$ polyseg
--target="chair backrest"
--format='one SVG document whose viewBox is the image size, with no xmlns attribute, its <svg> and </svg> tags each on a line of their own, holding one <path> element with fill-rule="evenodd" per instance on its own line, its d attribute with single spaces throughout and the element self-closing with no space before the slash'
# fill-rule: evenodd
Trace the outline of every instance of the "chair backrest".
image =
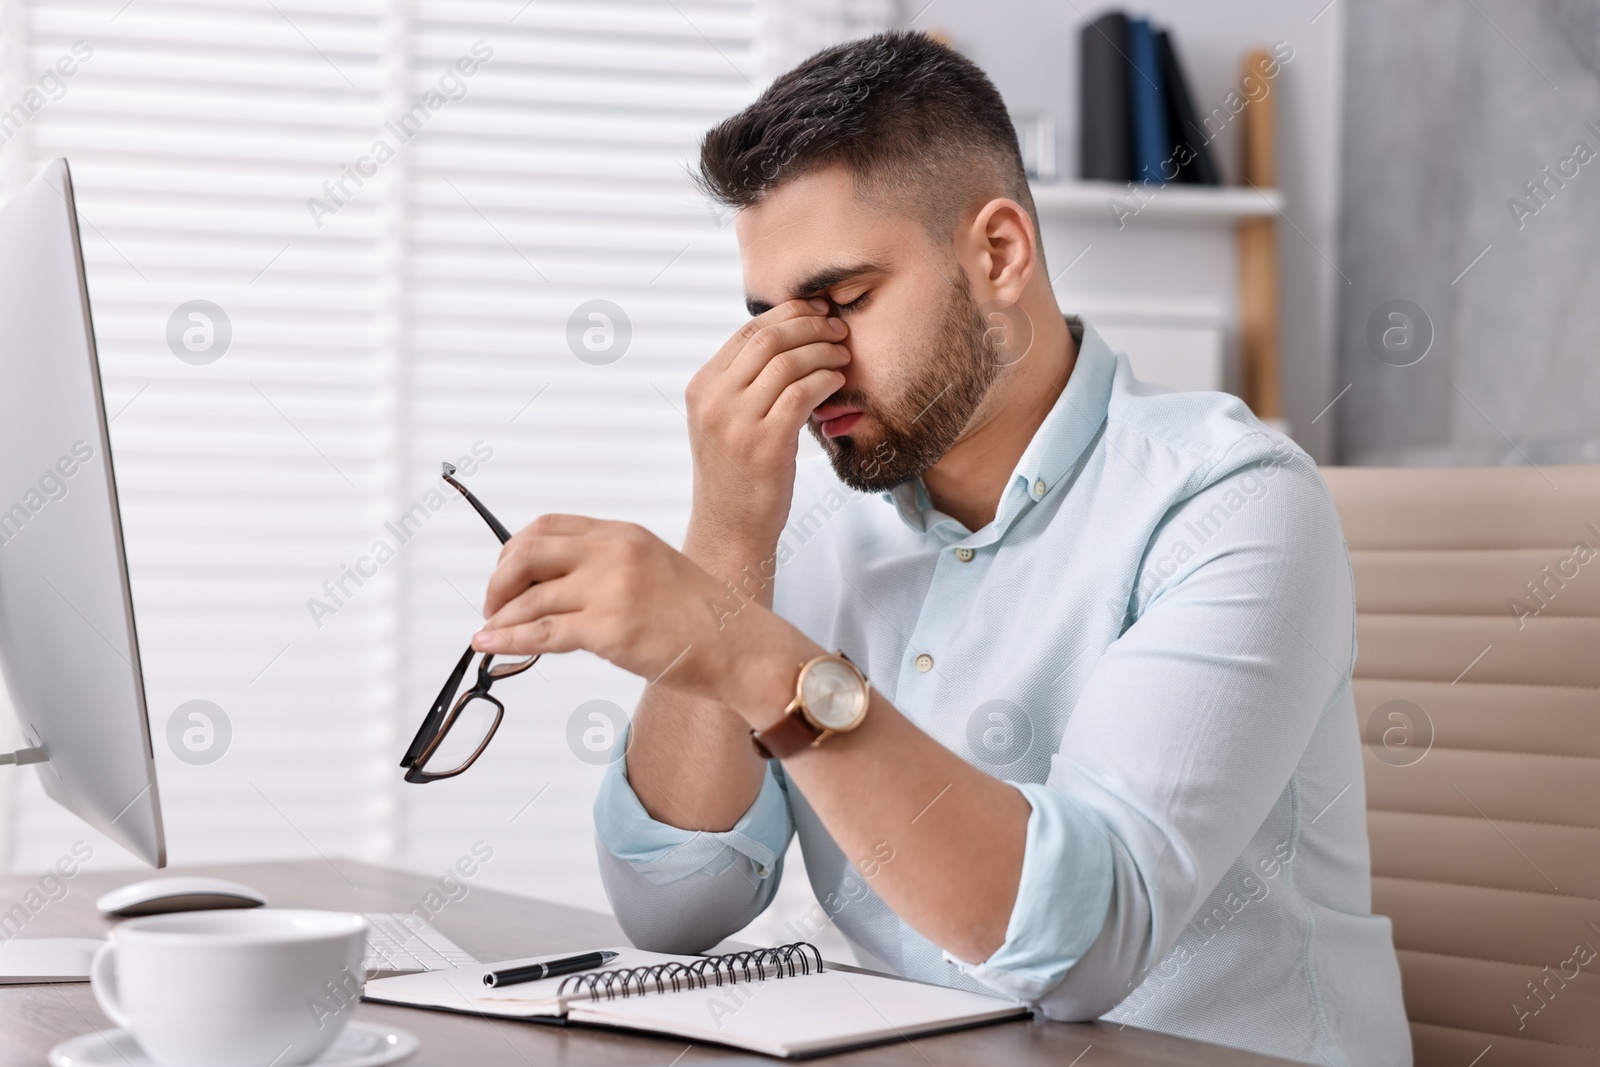
<svg viewBox="0 0 1600 1067">
<path fill-rule="evenodd" d="M 1600 1063 L 1600 466 L 1472 469 L 1325 469 L 1350 551 L 1355 577 L 1358 649 L 1354 695 L 1364 739 L 1375 911 L 1392 919 L 1417 1066 L 1563 1065 Z"/>
</svg>

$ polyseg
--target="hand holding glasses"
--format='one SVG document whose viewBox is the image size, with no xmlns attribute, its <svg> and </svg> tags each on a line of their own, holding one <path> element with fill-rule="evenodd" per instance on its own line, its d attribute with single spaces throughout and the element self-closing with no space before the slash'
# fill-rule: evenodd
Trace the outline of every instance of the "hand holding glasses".
<svg viewBox="0 0 1600 1067">
<path fill-rule="evenodd" d="M 479 653 L 469 648 L 458 661 L 399 764 L 406 769 L 405 781 L 420 784 L 456 776 L 467 770 L 486 748 L 504 716 L 504 705 L 489 692 L 495 681 L 525 672 L 537 662 L 539 655 L 496 664 L 494 654 L 483 654 L 477 669 L 477 678 L 472 687 L 456 698 L 457 692 Z M 512 535 L 465 486 L 455 479 L 455 465 L 445 462 L 442 474 L 444 480 L 459 491 L 490 527 L 503 545 Z"/>
</svg>

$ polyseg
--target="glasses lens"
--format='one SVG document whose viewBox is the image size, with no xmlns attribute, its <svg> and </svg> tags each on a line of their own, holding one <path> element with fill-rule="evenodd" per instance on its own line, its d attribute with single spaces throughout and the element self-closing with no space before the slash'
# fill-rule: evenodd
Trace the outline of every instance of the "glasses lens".
<svg viewBox="0 0 1600 1067">
<path fill-rule="evenodd" d="M 490 697 L 475 697 L 461 706 L 445 734 L 423 765 L 422 770 L 436 774 L 450 773 L 467 765 L 495 730 L 502 712 L 500 705 Z"/>
</svg>

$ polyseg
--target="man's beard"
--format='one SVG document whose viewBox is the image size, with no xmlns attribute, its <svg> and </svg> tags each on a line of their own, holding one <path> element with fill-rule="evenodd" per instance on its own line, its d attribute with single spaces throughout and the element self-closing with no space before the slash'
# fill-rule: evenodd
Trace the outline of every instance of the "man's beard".
<svg viewBox="0 0 1600 1067">
<path fill-rule="evenodd" d="M 825 402 L 858 408 L 881 429 L 875 440 L 859 440 L 851 434 L 827 439 L 813 422 L 806 424 L 831 459 L 836 474 L 843 483 L 861 492 L 881 492 L 920 476 L 946 455 L 962 435 L 1005 364 L 997 358 L 986 337 L 986 323 L 965 275 L 957 271 L 947 313 L 921 368 L 899 397 L 879 403 L 856 391 L 840 391 Z"/>
</svg>

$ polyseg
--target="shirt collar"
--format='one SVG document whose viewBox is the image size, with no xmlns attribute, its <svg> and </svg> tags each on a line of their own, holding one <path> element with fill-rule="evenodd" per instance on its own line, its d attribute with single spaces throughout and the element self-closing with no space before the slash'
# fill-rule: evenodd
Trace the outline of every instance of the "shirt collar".
<svg viewBox="0 0 1600 1067">
<path fill-rule="evenodd" d="M 967 531 L 959 522 L 933 507 L 920 477 L 905 482 L 884 494 L 884 499 L 894 504 L 901 519 L 916 532 L 937 534 L 944 540 L 978 547 L 1000 539 L 1020 514 L 1052 493 L 1064 490 L 1067 478 L 1097 434 L 1106 417 L 1116 363 L 1115 354 L 1091 325 L 1082 322 L 1076 361 L 1069 380 L 1017 463 L 1003 494 L 994 520 L 980 531 Z M 1079 320 L 1068 319 L 1069 325 L 1079 325 Z"/>
</svg>

